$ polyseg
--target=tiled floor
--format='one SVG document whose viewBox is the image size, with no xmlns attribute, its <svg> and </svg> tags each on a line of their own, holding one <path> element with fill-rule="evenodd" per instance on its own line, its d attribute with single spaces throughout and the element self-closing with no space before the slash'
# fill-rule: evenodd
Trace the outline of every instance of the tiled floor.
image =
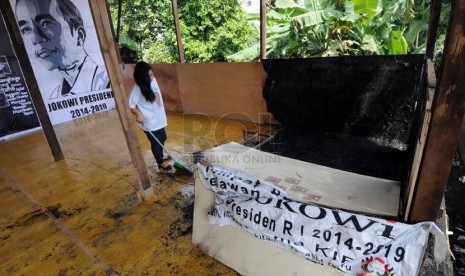
<svg viewBox="0 0 465 276">
<path fill-rule="evenodd" d="M 11 140 L 0 142 L 0 275 L 106 275 L 114 273 L 122 275 L 237 275 L 234 271 L 206 255 L 191 243 L 193 178 L 182 174 L 172 178 L 161 176 L 157 173 L 145 134 L 138 132 L 142 150 L 156 194 L 152 199 L 141 202 L 138 198 L 137 173 L 132 163 L 116 109 L 56 126 L 55 130 L 65 157 L 62 161 L 55 162 L 42 130 Z M 242 142 L 244 129 L 251 131 L 263 131 L 256 124 L 209 117 L 201 114 L 183 114 L 168 112 L 168 140 L 165 145 L 176 157 L 191 161 L 191 153 L 231 141 Z"/>
</svg>

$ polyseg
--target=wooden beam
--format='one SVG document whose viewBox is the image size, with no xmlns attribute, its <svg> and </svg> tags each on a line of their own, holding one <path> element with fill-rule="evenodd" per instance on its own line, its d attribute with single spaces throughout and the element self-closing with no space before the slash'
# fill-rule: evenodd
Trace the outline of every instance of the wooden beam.
<svg viewBox="0 0 465 276">
<path fill-rule="evenodd" d="M 418 182 L 418 175 L 421 162 L 423 155 L 429 128 L 431 121 L 431 110 L 432 102 L 434 97 L 434 93 L 436 86 L 436 77 L 432 60 L 427 59 L 427 67 L 426 74 L 427 80 L 426 95 L 425 104 L 423 112 L 423 119 L 421 123 L 421 127 L 418 139 L 416 145 L 414 157 L 411 169 L 410 179 L 409 180 L 405 197 L 405 206 L 403 217 L 403 221 L 407 222 L 409 218 L 413 200 L 413 196 L 417 186 Z"/>
<path fill-rule="evenodd" d="M 443 56 L 438 74 L 438 84 L 433 101 L 433 108 L 432 119 L 422 163 L 419 174 L 419 180 L 414 197 L 413 207 L 409 221 L 413 223 L 423 221 L 434 221 L 440 213 L 440 205 L 449 179 L 452 163 L 458 144 L 461 126 L 465 111 L 465 22 L 462 17 L 465 12 L 465 0 L 452 1 L 450 21 L 447 33 Z"/>
<path fill-rule="evenodd" d="M 181 33 L 180 29 L 179 18 L 177 2 L 177 0 L 172 0 L 172 9 L 175 26 L 176 36 L 178 49 L 179 61 L 180 63 L 184 63 L 186 61 L 184 60 L 183 47 Z"/>
<path fill-rule="evenodd" d="M 437 35 L 439 24 L 442 2 L 441 0 L 431 0 L 430 9 L 430 13 L 428 29 L 427 40 L 426 51 L 426 55 L 429 59 L 433 59 L 434 55 L 435 46 L 437 38 Z"/>
<path fill-rule="evenodd" d="M 112 29 L 108 10 L 107 1 L 97 0 L 89 0 L 90 7 L 92 14 L 99 42 L 101 50 L 110 80 L 115 100 L 117 110 L 119 115 L 127 145 L 134 164 L 139 174 L 139 186 L 142 197 L 151 196 L 153 193 L 147 169 L 140 147 L 140 145 L 136 131 L 134 118 L 131 114 L 127 100 L 127 95 L 124 84 L 118 61 L 117 46 L 111 31 Z"/>
<path fill-rule="evenodd" d="M 266 9 L 266 4 L 267 0 L 260 0 L 260 6 L 261 4 L 260 11 L 260 59 L 265 59 L 266 57 Z"/>
<path fill-rule="evenodd" d="M 55 161 L 58 161 L 64 159 L 62 151 L 54 130 L 39 89 L 32 67 L 16 22 L 12 8 L 9 1 L 1 1 L 0 5 L 8 31 L 12 40 L 12 46 L 16 53 L 24 78 L 29 90 L 35 109 L 41 125 L 48 144 L 50 148 Z"/>
</svg>

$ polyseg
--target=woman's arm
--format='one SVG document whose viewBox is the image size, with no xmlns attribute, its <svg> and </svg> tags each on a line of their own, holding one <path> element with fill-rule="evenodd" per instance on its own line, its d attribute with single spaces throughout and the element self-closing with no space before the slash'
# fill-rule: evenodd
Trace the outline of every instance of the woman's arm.
<svg viewBox="0 0 465 276">
<path fill-rule="evenodd" d="M 144 122 L 144 118 L 142 114 L 137 107 L 135 108 L 130 108 L 131 112 L 136 115 L 136 121 L 139 123 L 143 124 Z"/>
</svg>

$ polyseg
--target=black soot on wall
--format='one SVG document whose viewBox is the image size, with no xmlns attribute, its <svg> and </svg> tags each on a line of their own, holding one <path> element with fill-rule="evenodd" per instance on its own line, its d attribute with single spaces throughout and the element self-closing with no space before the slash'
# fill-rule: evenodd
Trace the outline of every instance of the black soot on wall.
<svg viewBox="0 0 465 276">
<path fill-rule="evenodd" d="M 425 96 L 424 55 L 404 55 L 400 56 L 375 56 L 327 57 L 319 58 L 262 60 L 267 75 L 263 95 L 266 101 L 268 110 L 281 124 L 283 129 L 269 142 L 259 149 L 296 159 L 365 175 L 394 180 L 403 181 L 407 178 L 413 156 L 415 140 L 418 136 L 419 122 L 422 116 Z"/>
</svg>

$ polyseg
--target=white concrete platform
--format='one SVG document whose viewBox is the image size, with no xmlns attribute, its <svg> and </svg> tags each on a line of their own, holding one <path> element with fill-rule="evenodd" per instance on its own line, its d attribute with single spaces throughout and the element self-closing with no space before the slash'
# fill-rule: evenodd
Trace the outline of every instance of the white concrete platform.
<svg viewBox="0 0 465 276">
<path fill-rule="evenodd" d="M 400 188 L 399 182 L 360 175 L 263 152 L 234 143 L 228 143 L 202 152 L 203 156 L 211 165 L 215 165 L 242 170 L 252 176 L 270 182 L 303 201 L 310 202 L 324 206 L 354 212 L 391 217 L 397 217 Z M 214 202 L 214 194 L 205 188 L 196 174 L 193 231 L 192 242 L 206 253 L 243 275 L 338 275 L 342 275 L 339 271 L 333 268 L 316 264 L 258 239 L 238 228 L 230 226 L 220 227 L 209 224 L 207 214 Z"/>
<path fill-rule="evenodd" d="M 254 149 L 233 142 L 202 151 L 204 157 L 210 164 L 243 170 L 248 174 L 259 179 L 265 180 L 281 188 L 291 195 L 305 201 L 328 207 L 366 214 L 396 218 L 398 214 L 400 190 L 400 182 L 372 177 L 349 172 L 288 158 Z"/>
</svg>

